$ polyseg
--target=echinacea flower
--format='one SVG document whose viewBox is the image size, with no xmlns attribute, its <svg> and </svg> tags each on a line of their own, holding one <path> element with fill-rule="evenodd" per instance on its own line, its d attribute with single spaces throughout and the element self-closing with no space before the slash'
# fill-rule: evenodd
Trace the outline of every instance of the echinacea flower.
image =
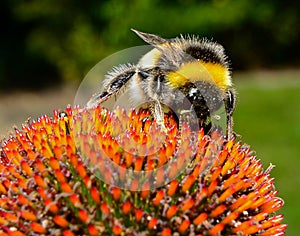
<svg viewBox="0 0 300 236">
<path fill-rule="evenodd" d="M 147 111 L 133 111 L 126 113 L 120 109 L 110 112 L 99 107 L 88 110 L 72 109 L 68 107 L 64 113 L 54 112 L 54 117 L 43 116 L 15 131 L 8 139 L 2 140 L 0 150 L 0 236 L 39 235 L 159 235 L 163 236 L 174 235 L 284 235 L 286 225 L 282 223 L 283 216 L 275 213 L 283 206 L 283 201 L 277 197 L 277 191 L 274 187 L 274 179 L 270 177 L 271 167 L 264 171 L 261 163 L 253 154 L 249 147 L 233 139 L 228 141 L 217 131 L 205 136 L 202 130 L 193 135 L 187 126 L 178 131 L 176 122 L 171 115 L 165 115 L 166 133 L 155 136 L 151 132 L 160 132 L 155 123 L 148 119 Z M 136 172 L 144 175 L 134 177 Z"/>
</svg>

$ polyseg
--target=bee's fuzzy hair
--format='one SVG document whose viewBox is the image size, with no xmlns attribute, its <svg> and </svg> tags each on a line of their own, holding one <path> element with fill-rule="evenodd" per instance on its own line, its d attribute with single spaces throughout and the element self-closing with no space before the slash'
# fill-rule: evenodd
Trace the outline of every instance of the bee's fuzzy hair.
<svg viewBox="0 0 300 236">
<path fill-rule="evenodd" d="M 199 36 L 191 35 L 185 35 L 187 36 L 180 35 L 180 37 L 177 37 L 173 40 L 177 43 L 182 47 L 185 52 L 189 49 L 197 49 L 201 52 L 203 53 L 203 58 L 195 58 L 201 60 L 201 59 L 205 61 L 214 60 L 214 62 L 219 63 L 226 68 L 229 69 L 229 64 L 228 57 L 226 56 L 224 47 L 220 44 L 206 38 L 200 38 Z M 208 52 L 213 58 L 205 58 L 205 57 Z"/>
<path fill-rule="evenodd" d="M 147 43 L 153 46 L 159 50 L 163 55 L 160 62 L 158 66 L 166 70 L 176 70 L 182 65 L 188 62 L 196 60 L 201 60 L 205 62 L 216 63 L 222 65 L 225 69 L 230 70 L 230 64 L 224 50 L 223 46 L 206 38 L 201 38 L 197 36 L 193 35 L 187 35 L 185 36 L 181 35 L 178 37 L 170 39 L 165 39 L 157 35 L 144 33 L 134 30 L 135 33 L 140 37 Z"/>
<path fill-rule="evenodd" d="M 114 79 L 124 74 L 125 74 L 130 71 L 136 71 L 136 65 L 131 64 L 129 63 L 125 64 L 121 64 L 117 66 L 114 66 L 111 70 L 107 72 L 105 76 L 105 80 L 103 82 L 103 88 L 107 88 L 113 79 Z"/>
</svg>

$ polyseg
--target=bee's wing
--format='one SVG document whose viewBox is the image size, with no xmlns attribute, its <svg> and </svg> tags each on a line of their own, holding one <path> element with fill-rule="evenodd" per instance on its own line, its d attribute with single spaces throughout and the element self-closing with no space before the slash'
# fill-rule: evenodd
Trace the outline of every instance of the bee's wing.
<svg viewBox="0 0 300 236">
<path fill-rule="evenodd" d="M 165 68 L 167 69 L 171 69 L 178 68 L 182 63 L 182 62 L 194 60 L 195 59 L 186 53 L 185 53 L 182 47 L 182 41 L 184 41 L 178 38 L 170 39 L 166 39 L 154 34 L 151 34 L 138 31 L 134 29 L 130 29 L 134 32 L 142 39 L 147 43 L 153 46 L 163 54 L 166 61 L 165 65 L 169 65 L 170 68 Z"/>
<path fill-rule="evenodd" d="M 104 81 L 104 88 L 102 92 L 94 94 L 91 99 L 87 102 L 86 106 L 87 108 L 91 108 L 96 106 L 104 102 L 108 99 L 113 95 L 115 95 L 121 90 L 122 90 L 138 71 L 135 65 L 120 65 L 117 67 L 113 68 L 113 70 L 107 73 L 106 78 Z"/>
<path fill-rule="evenodd" d="M 168 42 L 168 40 L 161 37 L 157 35 L 153 34 L 145 33 L 134 29 L 130 29 L 135 33 L 143 40 L 147 43 L 154 46 L 166 43 Z"/>
</svg>

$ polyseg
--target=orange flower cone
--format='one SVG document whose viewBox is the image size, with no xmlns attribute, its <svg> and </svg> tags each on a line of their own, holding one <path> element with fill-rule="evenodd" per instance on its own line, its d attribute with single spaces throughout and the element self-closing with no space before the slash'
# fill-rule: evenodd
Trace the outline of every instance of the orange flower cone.
<svg viewBox="0 0 300 236">
<path fill-rule="evenodd" d="M 72 109 L 68 107 L 64 113 L 54 112 L 54 117 L 43 116 L 18 130 L 6 140 L 2 140 L 0 150 L 0 236 L 37 235 L 157 235 L 165 236 L 172 235 L 283 235 L 287 226 L 282 223 L 284 216 L 275 213 L 283 206 L 283 201 L 277 197 L 277 191 L 274 187 L 274 179 L 270 177 L 271 167 L 264 171 L 260 161 L 254 156 L 248 146 L 234 140 L 226 141 L 219 132 L 215 131 L 210 135 L 204 135 L 202 131 L 193 134 L 188 127 L 184 127 L 179 132 L 175 120 L 166 114 L 165 121 L 167 132 L 163 133 L 149 118 L 148 111 L 132 111 L 128 114 L 120 109 L 110 112 L 98 107 L 88 110 Z M 129 172 L 133 177 L 128 180 Z M 160 135 L 152 135 L 161 131 Z"/>
</svg>

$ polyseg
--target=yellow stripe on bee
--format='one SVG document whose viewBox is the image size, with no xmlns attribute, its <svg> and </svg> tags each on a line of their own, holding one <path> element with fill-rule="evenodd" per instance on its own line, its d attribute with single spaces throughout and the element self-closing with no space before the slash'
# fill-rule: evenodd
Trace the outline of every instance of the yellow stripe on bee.
<svg viewBox="0 0 300 236">
<path fill-rule="evenodd" d="M 187 83 L 194 83 L 198 81 L 205 81 L 210 82 L 216 84 L 219 89 L 224 90 L 232 85 L 230 76 L 228 70 L 220 64 L 208 62 L 208 63 L 201 61 L 194 61 L 185 64 L 178 69 L 180 70 L 173 72 L 168 73 L 168 79 L 169 83 L 172 87 L 177 88 L 183 86 Z"/>
</svg>

